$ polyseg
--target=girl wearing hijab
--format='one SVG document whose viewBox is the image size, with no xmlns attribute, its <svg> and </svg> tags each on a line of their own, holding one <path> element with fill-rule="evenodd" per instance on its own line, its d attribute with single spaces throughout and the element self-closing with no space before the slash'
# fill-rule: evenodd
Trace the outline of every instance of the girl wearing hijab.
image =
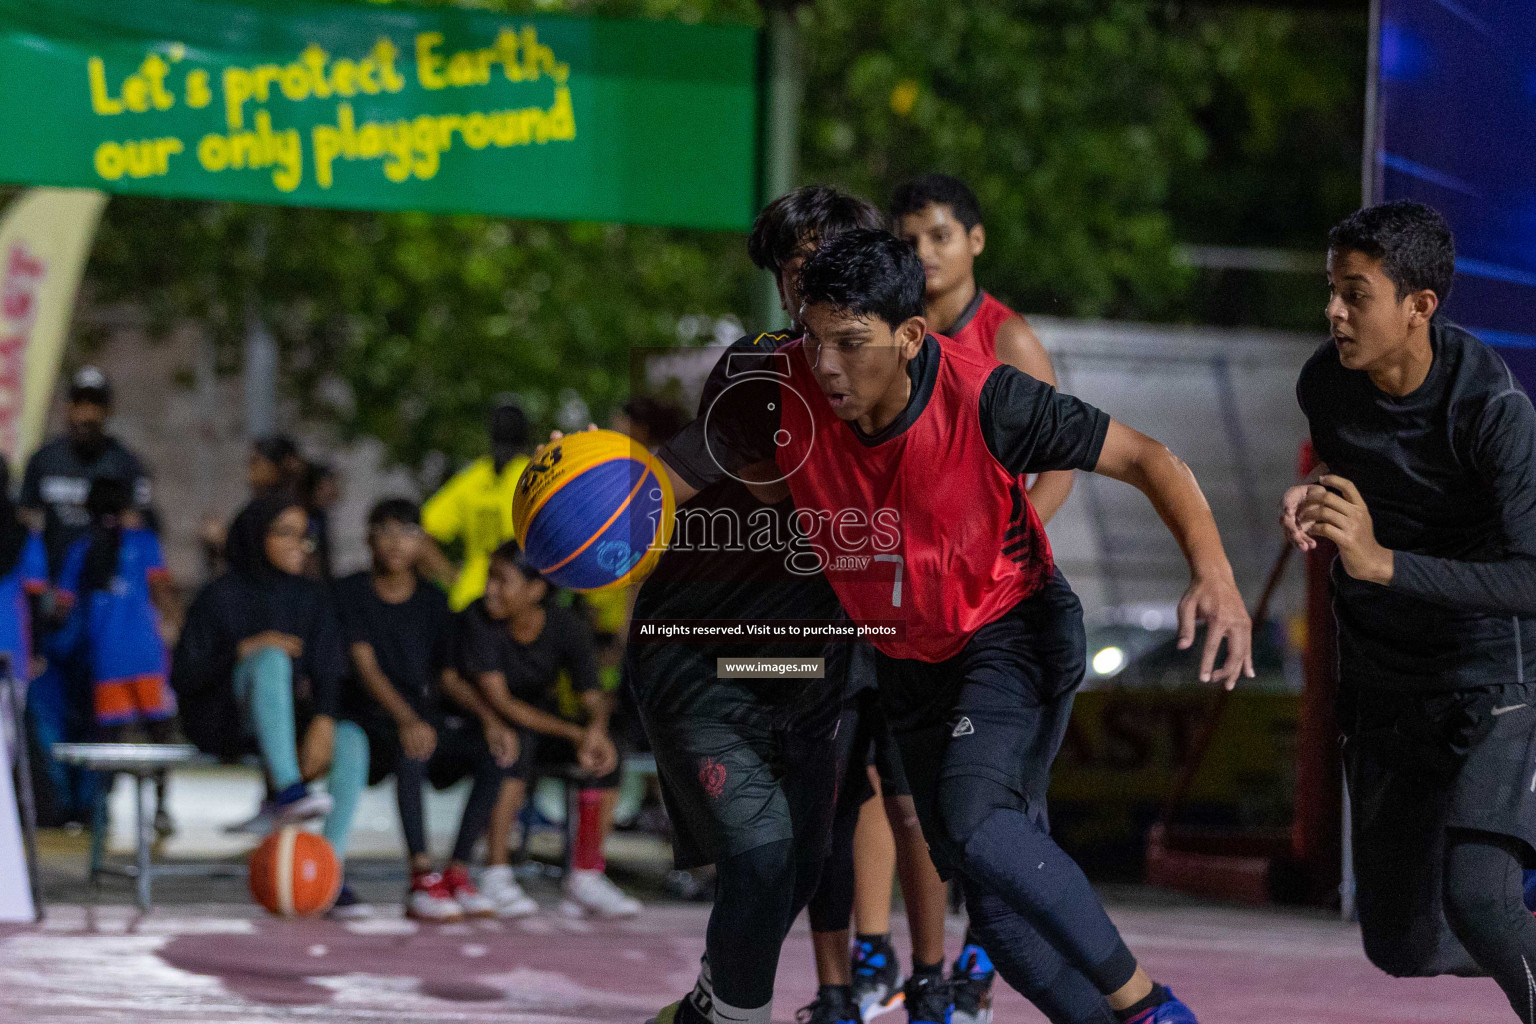
<svg viewBox="0 0 1536 1024">
<path fill-rule="evenodd" d="M 8 657 L 11 676 L 22 689 L 23 694 L 32 674 L 32 600 L 46 591 L 48 584 L 46 556 L 40 537 L 27 529 L 18 516 L 17 508 L 11 499 L 9 469 L 4 459 L 0 457 L 0 656 Z M 7 706 L 0 706 L 0 722 L 9 714 Z"/>
<path fill-rule="evenodd" d="M 202 589 L 188 612 L 173 657 L 171 682 L 180 702 L 183 727 L 189 739 L 203 751 L 231 758 L 245 752 L 253 736 L 276 794 L 275 802 L 280 821 L 294 821 L 325 816 L 324 836 L 343 859 L 351 822 L 366 781 L 369 759 L 367 737 L 356 723 L 336 720 L 341 679 L 346 667 L 337 620 L 326 585 L 302 575 L 308 549 L 307 516 L 299 499 L 278 492 L 257 497 L 238 514 L 230 528 L 227 547 L 229 570 Z M 311 792 L 307 785 L 329 765 L 328 793 Z"/>
<path fill-rule="evenodd" d="M 253 440 L 247 459 L 247 481 L 251 499 L 299 490 L 307 464 L 303 458 L 295 441 L 285 434 L 274 434 Z M 226 569 L 225 550 L 229 529 L 222 518 L 210 515 L 205 518 L 199 531 L 206 573 L 211 578 L 219 575 Z"/>
</svg>

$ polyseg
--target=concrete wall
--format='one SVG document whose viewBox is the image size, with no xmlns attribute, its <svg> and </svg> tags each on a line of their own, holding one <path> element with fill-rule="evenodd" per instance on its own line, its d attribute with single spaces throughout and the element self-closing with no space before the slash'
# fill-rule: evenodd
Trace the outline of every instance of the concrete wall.
<svg viewBox="0 0 1536 1024">
<path fill-rule="evenodd" d="M 1299 443 L 1306 437 L 1306 425 L 1294 398 L 1294 382 L 1303 362 L 1325 337 L 1273 332 L 1030 318 L 1051 355 L 1064 390 L 1100 406 L 1117 419 L 1163 441 L 1191 466 L 1212 506 L 1239 583 L 1251 604 L 1282 544 L 1275 520 L 1279 497 L 1294 478 Z M 1184 562 L 1172 539 L 1145 498 L 1125 484 L 1081 473 L 1073 493 L 1049 529 L 1056 557 L 1091 613 L 1113 606 L 1146 602 L 1171 605 L 1181 594 L 1188 577 Z M 1300 577 L 1292 571 L 1278 599 L 1280 612 L 1300 608 Z"/>
</svg>

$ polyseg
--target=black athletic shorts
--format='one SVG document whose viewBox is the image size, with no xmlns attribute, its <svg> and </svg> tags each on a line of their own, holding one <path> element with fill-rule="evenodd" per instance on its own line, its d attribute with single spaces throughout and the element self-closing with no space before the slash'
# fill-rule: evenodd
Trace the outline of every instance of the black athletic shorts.
<svg viewBox="0 0 1536 1024">
<path fill-rule="evenodd" d="M 1400 951 L 1403 975 L 1481 974 L 1448 927 L 1441 902 L 1447 828 L 1472 829 L 1515 838 L 1525 843 L 1526 867 L 1536 866 L 1536 684 L 1515 684 L 1435 693 L 1417 693 L 1342 687 L 1338 718 L 1345 734 L 1344 760 L 1351 800 L 1352 840 L 1358 910 L 1368 949 L 1391 943 Z"/>
<path fill-rule="evenodd" d="M 491 757 L 479 721 L 454 715 L 447 715 L 432 723 L 437 734 L 437 745 L 428 763 L 427 778 L 435 789 L 445 789 L 464 778 L 474 775 L 484 758 Z M 370 762 L 368 784 L 375 785 L 395 772 L 398 762 L 403 756 L 397 728 L 393 720 L 380 716 L 360 716 L 356 719 L 368 738 Z"/>
<path fill-rule="evenodd" d="M 575 744 L 564 738 L 527 730 L 518 730 L 519 750 L 517 760 L 504 772 L 507 779 L 528 781 L 547 776 L 561 778 L 576 782 L 583 788 L 596 789 L 611 789 L 619 787 L 622 777 L 622 758 L 612 771 L 601 777 L 590 776 L 580 767 Z"/>
<path fill-rule="evenodd" d="M 960 864 L 958 851 L 950 850 L 938 817 L 939 783 L 969 777 L 1002 786 L 1016 797 L 1019 807 L 1048 829 L 1046 802 L 1050 769 L 1065 735 L 1075 694 L 1086 672 L 1086 639 L 1080 602 L 1058 570 L 1036 593 L 976 632 L 958 654 L 938 664 L 877 655 L 879 693 L 891 723 L 919 817 L 936 867 L 947 880 L 955 874 Z"/>
<path fill-rule="evenodd" d="M 826 678 L 817 680 L 721 680 L 714 661 L 680 644 L 640 643 L 627 647 L 628 677 L 654 752 L 664 803 L 674 830 L 674 860 L 680 870 L 712 863 L 782 839 L 795 841 L 797 858 L 819 861 L 827 854 L 838 784 L 835 742 L 847 659 L 840 646 L 827 654 Z"/>
<path fill-rule="evenodd" d="M 865 688 L 844 699 L 838 722 L 839 772 L 844 778 L 842 800 L 861 804 L 874 795 L 874 788 L 870 781 L 868 767 L 874 766 L 884 796 L 910 796 L 911 792 L 890 725 L 875 688 Z"/>
</svg>

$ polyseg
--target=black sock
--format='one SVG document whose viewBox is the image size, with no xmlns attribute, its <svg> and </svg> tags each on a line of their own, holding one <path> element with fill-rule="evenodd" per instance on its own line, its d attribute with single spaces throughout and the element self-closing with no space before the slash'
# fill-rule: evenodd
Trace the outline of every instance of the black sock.
<svg viewBox="0 0 1536 1024">
<path fill-rule="evenodd" d="M 1120 1021 L 1129 1021 L 1137 1015 L 1167 1002 L 1171 997 L 1167 989 L 1161 985 L 1154 983 L 1152 990 L 1148 995 L 1131 1006 L 1115 1012 Z"/>
<path fill-rule="evenodd" d="M 851 1003 L 853 999 L 852 985 L 828 984 L 818 985 L 817 1000 L 842 1007 Z"/>
<path fill-rule="evenodd" d="M 916 978 L 929 977 L 938 978 L 942 978 L 943 972 L 943 965 L 942 961 L 934 964 L 920 964 L 914 960 L 912 968 L 911 977 Z"/>
<path fill-rule="evenodd" d="M 875 949 L 884 949 L 890 947 L 890 932 L 885 933 L 873 934 L 858 933 L 855 937 L 856 942 L 868 944 Z"/>
</svg>

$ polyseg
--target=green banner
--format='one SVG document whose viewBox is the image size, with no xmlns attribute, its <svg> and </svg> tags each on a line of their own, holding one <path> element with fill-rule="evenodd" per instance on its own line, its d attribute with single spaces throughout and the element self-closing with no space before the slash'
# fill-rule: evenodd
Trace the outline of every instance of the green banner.
<svg viewBox="0 0 1536 1024">
<path fill-rule="evenodd" d="M 448 212 L 739 229 L 749 226 L 757 200 L 757 38 L 752 28 L 572 18 L 503 16 L 459 9 L 323 5 L 274 0 L 255 7 L 205 0 L 0 0 L 0 182 L 96 187 L 111 192 L 310 206 Z"/>
</svg>

